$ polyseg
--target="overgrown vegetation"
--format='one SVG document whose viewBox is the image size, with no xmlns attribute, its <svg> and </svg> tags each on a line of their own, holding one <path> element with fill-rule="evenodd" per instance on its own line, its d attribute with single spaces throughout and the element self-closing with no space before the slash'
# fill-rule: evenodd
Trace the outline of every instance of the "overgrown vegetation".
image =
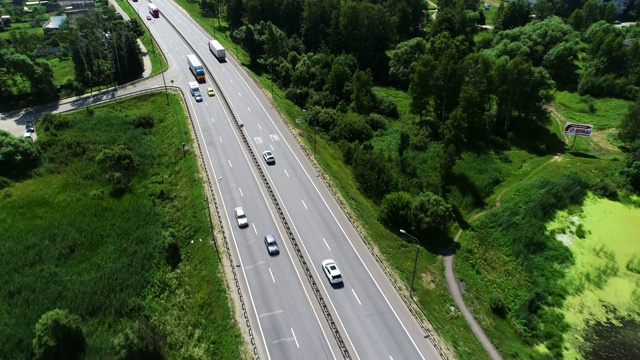
<svg viewBox="0 0 640 360">
<path fill-rule="evenodd" d="M 195 157 L 191 155 L 184 156 L 174 113 L 166 110 L 167 106 L 181 107 L 179 99 L 172 95 L 168 106 L 165 94 L 142 96 L 64 115 L 45 115 L 37 143 L 42 150 L 41 163 L 24 179 L 8 174 L 0 194 L 0 280 L 4 285 L 0 290 L 0 338 L 5 339 L 0 345 L 0 357 L 27 359 L 39 354 L 55 354 L 68 339 L 59 327 L 36 326 L 43 314 L 58 309 L 69 314 L 80 327 L 86 341 L 83 351 L 86 358 L 185 358 L 240 359 L 240 334 L 227 301 L 224 283 L 218 272 L 218 259 L 212 246 L 205 200 Z M 105 179 L 104 162 L 109 171 L 122 174 L 129 185 L 113 194 L 110 176 Z M 135 173 L 127 163 L 130 158 L 135 158 Z M 178 119 L 186 129 L 186 119 L 182 114 Z M 54 331 L 50 336 L 42 331 Z"/>
<path fill-rule="evenodd" d="M 588 182 L 574 172 L 557 179 L 539 179 L 521 187 L 510 194 L 501 207 L 489 211 L 465 232 L 461 241 L 464 245 L 458 255 L 462 265 L 472 267 L 461 279 L 480 306 L 490 310 L 493 315 L 510 323 L 527 344 L 545 344 L 555 358 L 562 357 L 563 334 L 568 328 L 559 309 L 568 292 L 561 285 L 565 269 L 573 264 L 570 250 L 546 231 L 546 223 L 553 220 L 556 212 L 581 203 L 588 191 Z M 511 357 L 522 358 L 528 355 L 513 352 L 506 347 L 500 350 Z"/>
</svg>

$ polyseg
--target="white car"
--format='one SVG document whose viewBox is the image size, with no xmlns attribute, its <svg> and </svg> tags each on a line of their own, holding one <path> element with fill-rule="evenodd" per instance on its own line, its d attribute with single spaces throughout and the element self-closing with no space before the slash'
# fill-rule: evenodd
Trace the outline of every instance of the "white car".
<svg viewBox="0 0 640 360">
<path fill-rule="evenodd" d="M 242 207 L 236 207 L 234 210 L 236 220 L 240 228 L 248 227 L 248 220 L 244 211 Z"/>
<path fill-rule="evenodd" d="M 264 151 L 263 153 L 263 157 L 265 160 L 267 164 L 275 164 L 275 157 L 274 157 L 272 152 L 270 151 Z"/>
<path fill-rule="evenodd" d="M 331 259 L 327 259 L 322 262 L 322 267 L 324 272 L 331 284 L 338 284 L 343 282 L 342 278 L 341 273 L 335 262 Z"/>
</svg>

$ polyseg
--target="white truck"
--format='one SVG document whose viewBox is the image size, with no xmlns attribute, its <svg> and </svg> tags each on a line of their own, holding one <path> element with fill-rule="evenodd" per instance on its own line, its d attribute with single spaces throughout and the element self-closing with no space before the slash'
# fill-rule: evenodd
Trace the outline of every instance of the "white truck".
<svg viewBox="0 0 640 360">
<path fill-rule="evenodd" d="M 219 61 L 225 61 L 225 50 L 223 46 L 216 40 L 211 40 L 209 43 L 209 49 L 213 54 Z"/>
<path fill-rule="evenodd" d="M 202 97 L 199 86 L 198 82 L 194 81 L 193 82 L 189 82 L 189 86 L 191 94 L 192 94 L 197 102 L 198 102 L 202 101 Z"/>
<path fill-rule="evenodd" d="M 204 83 L 206 80 L 204 67 L 195 54 L 188 54 L 187 57 L 188 66 L 195 78 L 199 83 Z"/>
</svg>

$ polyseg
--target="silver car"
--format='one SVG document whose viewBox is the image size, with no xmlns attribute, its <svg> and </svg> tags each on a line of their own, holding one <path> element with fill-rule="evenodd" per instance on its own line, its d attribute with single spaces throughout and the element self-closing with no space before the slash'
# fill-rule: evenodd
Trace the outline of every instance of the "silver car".
<svg viewBox="0 0 640 360">
<path fill-rule="evenodd" d="M 264 238 L 265 245 L 270 255 L 275 255 L 279 254 L 279 248 L 275 238 L 273 234 L 267 234 Z"/>
</svg>

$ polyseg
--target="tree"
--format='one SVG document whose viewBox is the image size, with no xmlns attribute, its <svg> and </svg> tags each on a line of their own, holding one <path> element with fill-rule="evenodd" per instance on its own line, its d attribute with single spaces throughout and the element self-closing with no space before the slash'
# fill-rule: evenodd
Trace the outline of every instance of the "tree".
<svg viewBox="0 0 640 360">
<path fill-rule="evenodd" d="M 504 129 L 506 130 L 511 126 L 511 122 L 514 117 L 521 119 L 531 115 L 535 115 L 540 111 L 542 104 L 551 100 L 551 91 L 553 88 L 553 83 L 548 74 L 544 69 L 532 66 L 531 62 L 521 57 L 517 57 L 514 59 L 503 57 L 497 61 L 494 70 L 494 74 L 497 103 L 497 118 L 504 120 Z"/>
<path fill-rule="evenodd" d="M 454 218 L 453 211 L 451 207 L 444 199 L 437 195 L 427 191 L 415 198 L 412 210 L 413 230 L 419 233 L 423 233 L 429 231 L 446 231 Z"/>
<path fill-rule="evenodd" d="M 38 143 L 28 139 L 15 137 L 6 131 L 0 130 L 0 176 L 13 178 L 12 177 L 20 176 L 37 166 L 40 159 L 41 151 Z"/>
<path fill-rule="evenodd" d="M 397 230 L 400 229 L 407 229 L 409 230 L 413 228 L 412 219 L 411 219 L 414 196 L 406 192 L 394 192 L 386 195 L 383 199 L 380 204 L 378 215 L 379 221 L 389 228 Z"/>
<path fill-rule="evenodd" d="M 532 9 L 531 3 L 526 0 L 515 0 L 517 1 L 506 3 L 502 3 L 498 9 L 494 19 L 496 29 L 501 30 L 506 30 L 515 28 L 526 24 L 531 21 Z"/>
<path fill-rule="evenodd" d="M 355 178 L 362 192 L 371 199 L 375 201 L 381 200 L 388 192 L 392 190 L 394 180 L 389 163 L 383 154 L 375 151 L 369 146 L 365 145 L 356 152 L 352 160 L 352 165 Z"/>
<path fill-rule="evenodd" d="M 116 350 L 116 359 L 121 360 L 152 359 L 166 359 L 167 357 L 163 352 L 160 342 L 154 333 L 153 329 L 151 329 L 152 325 L 145 321 L 136 321 L 132 323 L 128 322 L 126 326 L 116 337 L 113 342 Z"/>
<path fill-rule="evenodd" d="M 376 98 L 372 91 L 373 81 L 371 72 L 368 68 L 366 71 L 358 70 L 354 73 L 351 86 L 352 94 L 353 107 L 356 112 L 362 114 L 368 114 L 372 112 L 376 103 Z"/>
<path fill-rule="evenodd" d="M 351 112 L 339 117 L 331 132 L 331 136 L 335 141 L 344 140 L 351 142 L 364 142 L 370 139 L 373 135 L 372 130 L 366 122 L 363 116 Z"/>
<path fill-rule="evenodd" d="M 356 58 L 361 69 L 372 69 L 374 78 L 383 79 L 388 75 L 388 58 L 385 52 L 396 39 L 395 28 L 392 18 L 388 16 L 381 5 L 375 5 L 368 2 L 346 2 L 340 9 L 338 22 L 331 30 L 337 41 L 334 45 L 333 53 L 339 53 L 344 52 L 353 54 Z"/>
<path fill-rule="evenodd" d="M 326 90 L 338 98 L 346 103 L 351 100 L 352 90 L 352 82 L 355 70 L 357 69 L 357 63 L 355 59 L 352 55 L 341 54 L 335 58 L 327 79 Z"/>
<path fill-rule="evenodd" d="M 431 107 L 432 102 L 435 89 L 432 71 L 435 67 L 435 61 L 431 55 L 422 55 L 414 65 L 412 74 L 410 76 L 410 82 L 408 92 L 411 98 L 411 111 L 422 119 L 427 114 Z"/>
<path fill-rule="evenodd" d="M 226 9 L 227 7 L 226 15 L 230 30 L 234 31 L 240 28 L 243 24 L 242 20 L 246 12 L 243 1 L 241 0 L 226 0 Z"/>
<path fill-rule="evenodd" d="M 48 360 L 61 359 L 80 359 L 84 352 L 86 344 L 85 338 L 80 325 L 80 319 L 78 316 L 71 314 L 66 310 L 54 309 L 42 315 L 35 327 L 35 332 L 33 342 L 33 349 L 36 359 Z"/>
<path fill-rule="evenodd" d="M 106 179 L 114 188 L 115 192 L 120 192 L 126 190 L 129 186 L 137 169 L 137 162 L 132 152 L 122 144 L 112 149 L 103 149 L 96 158 L 96 161 L 101 168 L 106 172 Z"/>
<path fill-rule="evenodd" d="M 308 0 L 303 2 L 302 23 L 302 37 L 307 48 L 313 50 L 319 48 L 324 43 L 329 44 L 330 31 L 331 25 L 332 13 L 340 8 L 340 2 L 336 0 Z"/>
<path fill-rule="evenodd" d="M 389 78 L 393 81 L 402 89 L 407 89 L 410 81 L 411 67 L 418 59 L 422 55 L 426 54 L 427 48 L 427 42 L 421 38 L 414 38 L 398 44 L 395 49 L 391 53 L 391 59 L 389 63 Z"/>
<path fill-rule="evenodd" d="M 640 140 L 640 97 L 636 102 L 629 105 L 628 111 L 622 120 L 619 131 L 619 139 L 629 144 L 639 140 Z"/>
</svg>

